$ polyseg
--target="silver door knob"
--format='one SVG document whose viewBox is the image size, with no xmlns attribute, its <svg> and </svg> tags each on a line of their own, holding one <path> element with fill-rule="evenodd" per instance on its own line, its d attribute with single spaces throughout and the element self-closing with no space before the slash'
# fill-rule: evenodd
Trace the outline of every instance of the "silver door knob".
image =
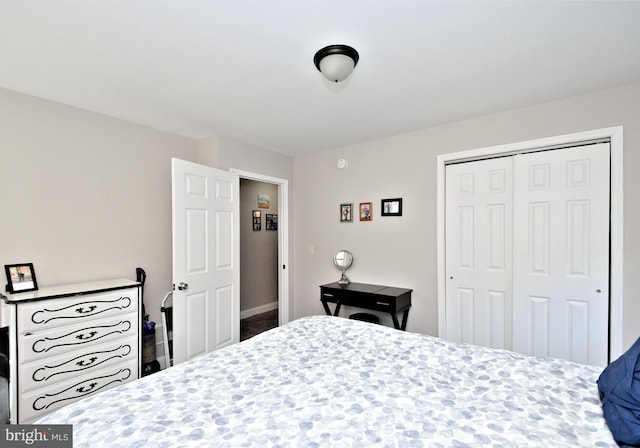
<svg viewBox="0 0 640 448">
<path fill-rule="evenodd" d="M 178 285 L 178 290 L 184 290 L 188 289 L 188 284 L 183 282 L 180 282 Z"/>
</svg>

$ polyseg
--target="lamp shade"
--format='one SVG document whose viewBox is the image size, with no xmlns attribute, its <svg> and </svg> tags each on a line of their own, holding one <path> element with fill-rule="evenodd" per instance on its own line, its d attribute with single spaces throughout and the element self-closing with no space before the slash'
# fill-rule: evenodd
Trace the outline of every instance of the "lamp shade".
<svg viewBox="0 0 640 448">
<path fill-rule="evenodd" d="M 348 78 L 357 64 L 359 59 L 359 55 L 357 51 L 351 47 L 346 45 L 330 45 L 319 50 L 314 57 L 314 63 L 317 69 L 322 73 L 325 78 L 331 82 L 340 82 Z"/>
</svg>

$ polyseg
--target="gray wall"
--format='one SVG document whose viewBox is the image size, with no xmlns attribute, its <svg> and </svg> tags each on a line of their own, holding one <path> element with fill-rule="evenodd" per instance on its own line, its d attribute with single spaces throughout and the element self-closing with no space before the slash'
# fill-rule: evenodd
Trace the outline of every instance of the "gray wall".
<svg viewBox="0 0 640 448">
<path fill-rule="evenodd" d="M 440 154 L 624 125 L 624 344 L 626 349 L 640 334 L 640 301 L 636 299 L 640 286 L 640 237 L 636 229 L 640 227 L 640 208 L 636 204 L 640 186 L 640 178 L 636 173 L 640 165 L 640 83 L 505 112 L 447 125 L 296 158 L 294 167 L 296 190 L 293 210 L 296 224 L 294 235 L 294 263 L 296 267 L 294 298 L 295 317 L 323 313 L 319 298 L 318 285 L 336 280 L 339 274 L 332 264 L 332 256 L 339 248 L 353 251 L 355 262 L 348 275 L 352 281 L 413 288 L 413 306 L 409 315 L 408 330 L 436 335 L 438 330 L 436 235 L 436 157 Z M 339 202 L 374 202 L 374 218 L 372 222 L 340 223 L 338 219 Z M 403 197 L 404 209 L 402 218 L 380 217 L 380 198 Z M 336 168 L 336 160 L 342 157 L 348 159 L 349 165 L 343 172 Z M 313 256 L 308 249 L 312 244 L 315 250 Z"/>
<path fill-rule="evenodd" d="M 146 309 L 157 323 L 159 316 L 160 300 L 171 287 L 171 186 L 170 163 L 171 156 L 196 162 L 198 142 L 120 120 L 9 91 L 0 89 L 0 187 L 3 209 L 0 224 L 0 265 L 33 261 L 38 282 L 40 287 L 121 277 L 135 280 L 135 268 L 139 266 L 146 270 L 148 277 L 145 293 Z"/>
<path fill-rule="evenodd" d="M 293 176 L 293 158 L 230 139 L 214 136 L 198 141 L 163 132 L 117 119 L 6 90 L 0 88 L 0 189 L 3 193 L 3 210 L 0 222 L 0 267 L 6 264 L 33 262 L 40 287 L 121 277 L 135 279 L 135 267 L 144 267 L 148 276 L 145 292 L 146 310 L 155 322 L 160 322 L 160 302 L 172 286 L 171 259 L 171 178 L 170 161 L 172 157 L 226 169 L 233 168 L 291 180 Z"/>
<path fill-rule="evenodd" d="M 278 301 L 278 232 L 266 229 L 266 214 L 278 214 L 278 189 L 276 185 L 247 179 L 240 179 L 240 278 L 240 310 L 245 311 Z M 259 210 L 261 214 L 261 230 L 253 231 L 252 210 Z M 265 195 L 270 198 L 270 208 L 258 208 L 257 200 L 258 194 Z"/>
</svg>

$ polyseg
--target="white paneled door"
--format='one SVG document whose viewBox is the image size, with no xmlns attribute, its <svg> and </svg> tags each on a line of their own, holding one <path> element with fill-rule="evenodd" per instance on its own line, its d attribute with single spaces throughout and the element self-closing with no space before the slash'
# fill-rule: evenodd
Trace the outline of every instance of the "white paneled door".
<svg viewBox="0 0 640 448">
<path fill-rule="evenodd" d="M 446 339 L 454 341 L 498 348 L 511 349 L 512 343 L 512 271 L 512 214 L 513 190 L 512 157 L 502 157 L 469 163 L 450 165 L 446 167 L 446 213 L 447 331 Z"/>
<path fill-rule="evenodd" d="M 610 152 L 608 143 L 514 156 L 514 257 L 513 261 L 514 283 L 514 327 L 519 329 L 514 334 L 514 351 L 538 356 L 552 356 L 586 364 L 606 366 L 608 358 L 609 274 L 609 244 Z"/>
<path fill-rule="evenodd" d="M 446 339 L 508 349 L 537 356 L 553 356 L 587 364 L 605 366 L 608 358 L 610 149 L 608 143 L 529 153 L 446 166 Z"/>
<path fill-rule="evenodd" d="M 172 159 L 173 255 L 173 353 L 174 365 L 239 341 L 239 178 L 236 174 L 177 159 Z"/>
</svg>

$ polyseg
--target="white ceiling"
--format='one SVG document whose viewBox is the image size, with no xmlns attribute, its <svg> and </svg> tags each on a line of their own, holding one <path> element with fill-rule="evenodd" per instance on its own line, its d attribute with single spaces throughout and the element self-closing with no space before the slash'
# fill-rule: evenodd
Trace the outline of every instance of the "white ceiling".
<svg viewBox="0 0 640 448">
<path fill-rule="evenodd" d="M 202 138 L 218 132 L 290 155 L 344 146 L 485 114 L 640 81 L 640 2 L 555 1 L 259 0 L 0 0 L 0 87 L 95 111 L 193 138 Z M 359 50 L 361 60 L 349 80 L 333 85 L 324 80 L 313 65 L 313 55 L 320 47 L 337 43 L 348 44 Z"/>
</svg>

